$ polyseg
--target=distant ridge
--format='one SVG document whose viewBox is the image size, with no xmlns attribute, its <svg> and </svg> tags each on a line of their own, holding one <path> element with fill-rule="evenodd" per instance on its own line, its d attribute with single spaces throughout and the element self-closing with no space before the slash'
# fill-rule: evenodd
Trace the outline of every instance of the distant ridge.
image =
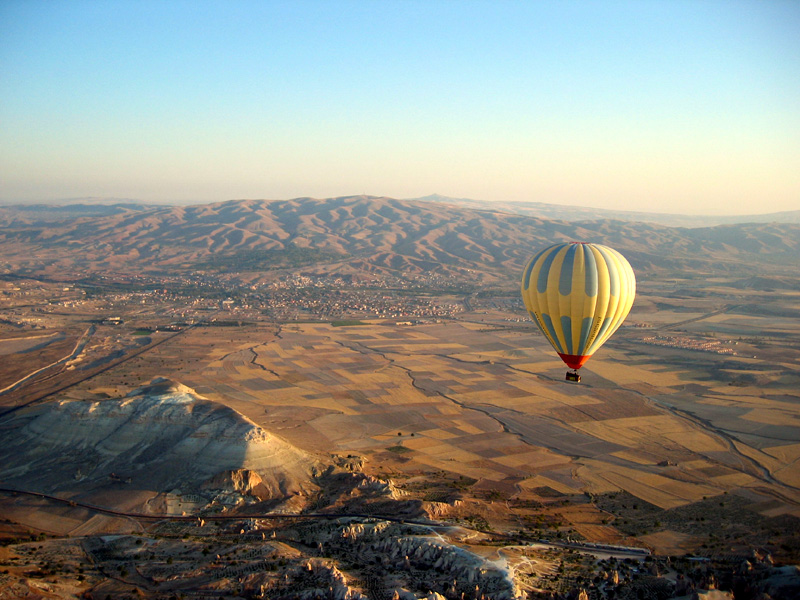
<svg viewBox="0 0 800 600">
<path fill-rule="evenodd" d="M 764 223 L 787 223 L 800 224 L 800 210 L 784 211 L 746 215 L 686 215 L 682 214 L 618 210 L 527 201 L 490 201 L 453 197 L 434 193 L 423 197 L 403 199 L 412 202 L 433 202 L 465 207 L 477 210 L 495 211 L 553 220 L 561 220 L 570 222 L 599 220 L 604 219 L 658 224 L 673 227 L 697 228 L 729 224 Z M 38 202 L 19 202 L 0 200 L 0 207 L 25 212 L 44 210 L 51 212 L 83 212 L 87 214 L 107 214 L 116 209 L 139 210 L 158 207 L 203 205 L 207 203 L 155 201 L 145 201 L 131 198 L 97 197 L 85 197 L 63 198 Z M 381 198 L 382 196 L 361 195 L 357 196 L 343 196 L 338 198 Z M 300 197 L 284 201 L 303 200 L 317 200 L 310 197 Z"/>
<path fill-rule="evenodd" d="M 453 198 L 437 194 L 408 200 L 445 203 L 477 209 L 499 211 L 541 218 L 568 221 L 572 222 L 605 219 L 619 220 L 629 222 L 655 223 L 672 227 L 685 227 L 690 228 L 714 226 L 728 224 L 763 223 L 800 223 L 800 210 L 751 215 L 683 215 L 679 214 L 613 210 L 578 206 L 572 206 L 525 201 L 518 202 L 506 201 L 483 201 L 465 198 Z"/>
<path fill-rule="evenodd" d="M 361 278 L 383 276 L 424 278 L 432 274 L 457 282 L 511 285 L 534 250 L 553 243 L 573 240 L 592 241 L 618 248 L 629 260 L 638 274 L 693 270 L 709 273 L 745 273 L 749 276 L 770 270 L 781 276 L 796 272 L 800 263 L 800 223 L 751 223 L 688 228 L 664 226 L 656 223 L 605 219 L 566 221 L 500 210 L 493 204 L 464 205 L 453 202 L 360 196 L 324 199 L 302 198 L 291 200 L 238 200 L 191 206 L 103 206 L 99 214 L 86 211 L 71 212 L 44 206 L 22 211 L 15 207 L 0 207 L 0 251 L 2 272 L 59 279 L 95 274 L 132 272 L 155 275 L 206 272 L 222 274 L 247 273 L 249 280 L 269 278 L 280 272 Z"/>
<path fill-rule="evenodd" d="M 0 206 L 14 206 L 20 208 L 36 206 L 42 206 L 61 207 L 73 205 L 141 205 L 146 206 L 172 204 L 172 203 L 149 201 L 144 201 L 139 199 L 96 196 L 58 198 L 49 200 L 33 201 L 24 201 L 4 200 L 0 199 Z"/>
</svg>

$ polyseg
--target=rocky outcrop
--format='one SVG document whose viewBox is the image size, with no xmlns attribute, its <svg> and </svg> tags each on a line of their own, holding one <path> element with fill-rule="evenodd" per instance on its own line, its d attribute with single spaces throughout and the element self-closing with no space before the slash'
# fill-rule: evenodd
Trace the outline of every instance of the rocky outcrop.
<svg viewBox="0 0 800 600">
<path fill-rule="evenodd" d="M 462 501 L 458 499 L 455 499 L 451 502 L 422 502 L 422 508 L 429 518 L 436 520 L 443 519 L 449 517 L 454 510 L 462 505 Z"/>
<path fill-rule="evenodd" d="M 355 512 L 363 511 L 365 506 L 369 504 L 374 508 L 377 503 L 391 504 L 390 512 L 396 514 L 400 511 L 408 510 L 408 507 L 402 507 L 397 501 L 407 499 L 407 494 L 396 486 L 392 480 L 383 480 L 363 473 L 347 472 L 341 472 L 330 469 L 315 480 L 323 491 L 319 501 L 319 506 L 327 506 L 346 511 Z M 420 513 L 415 505 L 413 514 Z"/>
<path fill-rule="evenodd" d="M 227 406 L 205 399 L 186 386 L 164 378 L 159 378 L 121 398 L 98 401 L 58 401 L 15 413 L 0 422 L 0 454 L 8 458 L 0 463 L 0 476 L 5 482 L 43 491 L 92 489 L 119 481 L 133 489 L 164 491 L 178 488 L 184 491 L 197 490 L 205 482 L 217 480 L 256 494 L 261 498 L 282 498 L 314 486 L 310 481 L 321 469 L 318 460 L 265 430 Z"/>
<path fill-rule="evenodd" d="M 288 575 L 282 585 L 264 591 L 261 597 L 279 600 L 315 600 L 321 598 L 332 600 L 367 600 L 368 597 L 349 585 L 347 577 L 334 565 L 330 564 L 326 561 L 311 559 Z"/>
<path fill-rule="evenodd" d="M 356 489 L 363 494 L 387 497 L 397 501 L 407 494 L 395 486 L 393 481 L 389 480 L 384 480 L 367 475 L 363 475 L 359 477 Z"/>
<path fill-rule="evenodd" d="M 264 484 L 260 475 L 254 471 L 247 469 L 234 469 L 220 472 L 203 484 L 203 488 L 214 491 L 218 491 L 251 496 L 259 500 L 269 500 L 272 496 L 270 491 Z"/>
<path fill-rule="evenodd" d="M 335 465 L 346 471 L 353 472 L 360 472 L 363 470 L 366 459 L 365 457 L 358 455 L 350 454 L 343 456 L 334 454 L 330 456 L 333 460 Z"/>
<path fill-rule="evenodd" d="M 424 589 L 450 597 L 460 597 L 461 593 L 474 594 L 476 586 L 488 600 L 511 600 L 519 597 L 521 593 L 514 580 L 514 573 L 510 566 L 500 566 L 460 547 L 447 543 L 443 538 L 403 534 L 403 528 L 386 522 L 372 524 L 354 523 L 342 527 L 314 527 L 305 532 L 308 538 L 304 543 L 317 543 L 321 551 L 331 556 L 342 556 L 361 564 L 374 564 L 376 569 L 397 572 L 400 579 L 406 580 L 411 588 Z M 431 589 L 435 581 L 440 589 Z"/>
</svg>

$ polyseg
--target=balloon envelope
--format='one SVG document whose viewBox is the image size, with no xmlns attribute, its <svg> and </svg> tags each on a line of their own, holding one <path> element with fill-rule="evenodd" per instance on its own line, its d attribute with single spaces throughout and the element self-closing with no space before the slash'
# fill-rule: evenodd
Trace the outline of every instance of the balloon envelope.
<svg viewBox="0 0 800 600">
<path fill-rule="evenodd" d="M 524 303 L 531 317 L 565 363 L 572 369 L 579 369 L 586 361 L 621 325 L 631 308 L 635 294 L 635 276 L 629 263 L 620 253 L 606 246 L 588 243 L 571 242 L 551 246 L 541 251 L 530 260 L 523 273 L 521 290 Z"/>
</svg>

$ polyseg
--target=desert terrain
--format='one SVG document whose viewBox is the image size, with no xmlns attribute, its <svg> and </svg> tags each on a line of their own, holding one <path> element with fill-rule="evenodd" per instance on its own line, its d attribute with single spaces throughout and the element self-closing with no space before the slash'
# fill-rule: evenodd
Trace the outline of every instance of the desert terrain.
<svg viewBox="0 0 800 600">
<path fill-rule="evenodd" d="M 142 209 L 123 208 L 66 221 L 55 208 L 35 223 L 17 216 L 4 222 L 5 268 L 0 285 L 0 542 L 0 597 L 184 597 L 510 598 L 586 594 L 587 598 L 677 597 L 716 587 L 741 599 L 768 592 L 773 598 L 792 597 L 800 536 L 800 362 L 798 291 L 791 236 L 761 266 L 757 231 L 796 225 L 741 226 L 754 239 L 745 250 L 724 249 L 720 229 L 699 243 L 696 230 L 658 229 L 659 248 L 650 225 L 629 237 L 614 223 L 552 225 L 559 234 L 627 239 L 638 280 L 637 301 L 623 328 L 583 367 L 581 384 L 564 382 L 565 367 L 525 315 L 513 274 L 527 253 L 511 239 L 539 222 L 519 222 L 517 235 L 496 225 L 518 217 L 491 213 L 478 236 L 473 212 L 458 212 L 451 237 L 436 228 L 442 212 L 377 201 L 374 214 L 358 199 L 333 204 L 339 236 L 326 238 L 326 217 L 299 217 L 306 230 L 272 227 L 246 203 L 224 205 L 235 224 L 285 240 L 317 229 L 312 255 L 277 249 L 246 255 L 276 260 L 270 269 L 229 269 L 245 252 L 179 255 L 165 248 L 164 207 L 150 217 L 154 237 L 130 232 L 116 220 L 142 218 Z M 95 218 L 113 220 L 83 252 L 84 262 L 68 237 Z M 124 265 L 142 260 L 147 247 L 160 271 L 144 274 Z M 40 237 L 48 230 L 59 239 L 47 248 Z M 415 214 L 411 221 L 397 216 L 401 208 Z M 424 232 L 411 245 L 409 230 Z M 28 244 L 43 246 L 38 260 Z M 741 264 L 724 263 L 732 252 Z"/>
</svg>

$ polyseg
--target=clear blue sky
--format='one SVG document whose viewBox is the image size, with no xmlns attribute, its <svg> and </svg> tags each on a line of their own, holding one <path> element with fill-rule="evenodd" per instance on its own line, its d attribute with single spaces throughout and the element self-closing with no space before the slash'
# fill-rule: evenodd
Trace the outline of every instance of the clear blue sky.
<svg viewBox="0 0 800 600">
<path fill-rule="evenodd" d="M 488 200 L 521 200 L 664 212 L 740 214 L 800 209 L 800 6 L 796 0 L 533 1 L 469 0 L 219 2 L 0 0 L 0 199 L 29 201 L 81 196 L 113 196 L 148 200 L 205 202 L 235 198 L 325 197 L 361 193 L 406 198 L 434 193 Z"/>
</svg>

